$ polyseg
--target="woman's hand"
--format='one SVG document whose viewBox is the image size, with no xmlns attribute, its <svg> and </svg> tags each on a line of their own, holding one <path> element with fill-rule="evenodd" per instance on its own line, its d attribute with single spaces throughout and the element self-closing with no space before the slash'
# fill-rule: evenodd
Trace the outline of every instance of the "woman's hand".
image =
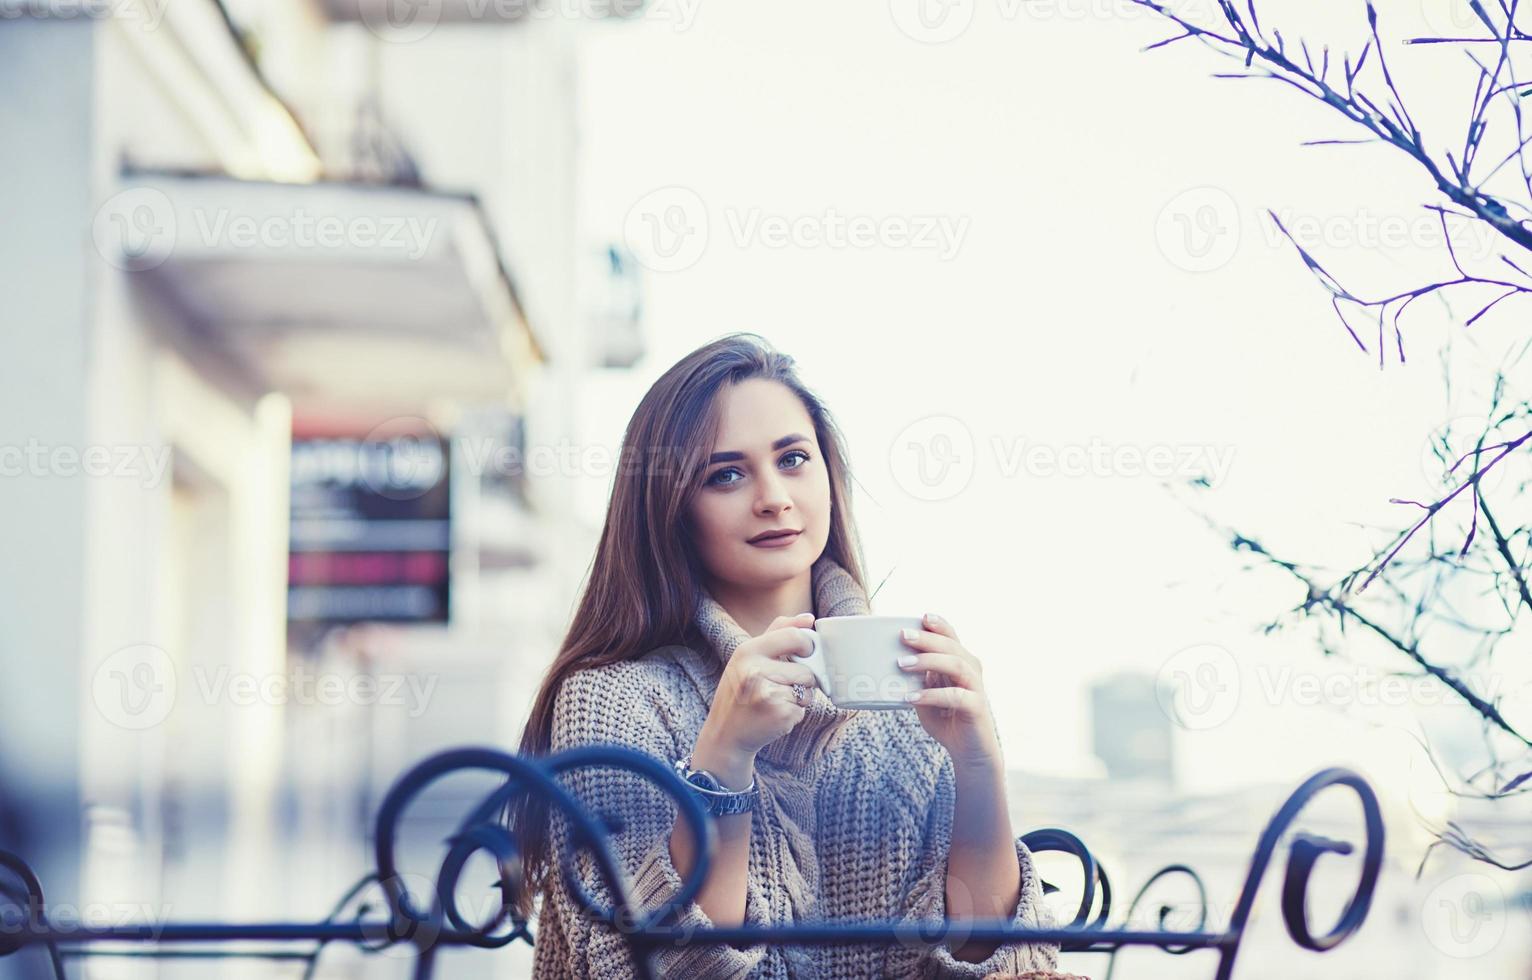
<svg viewBox="0 0 1532 980">
<path fill-rule="evenodd" d="M 812 689 L 817 683 L 810 667 L 787 659 L 790 655 L 807 656 L 811 651 L 811 641 L 795 628 L 812 626 L 815 617 L 807 613 L 791 617 L 777 617 L 761 635 L 741 642 L 732 653 L 720 679 L 709 713 L 697 742 L 733 761 L 750 760 L 765 746 L 791 731 L 804 717 L 807 709 L 794 701 L 792 684 L 800 684 Z"/>
<path fill-rule="evenodd" d="M 958 772 L 992 769 L 1001 763 L 1001 752 L 978 658 L 963 647 L 951 625 L 935 614 L 925 614 L 923 631 L 901 631 L 901 640 L 915 652 L 901 657 L 900 668 L 923 675 L 925 687 L 915 695 L 914 704 L 921 724 L 932 737 L 946 748 Z"/>
</svg>

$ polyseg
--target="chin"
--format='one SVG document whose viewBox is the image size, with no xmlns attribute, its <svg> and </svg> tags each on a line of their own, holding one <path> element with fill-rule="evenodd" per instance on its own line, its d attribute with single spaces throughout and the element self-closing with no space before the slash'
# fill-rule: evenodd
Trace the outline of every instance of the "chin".
<svg viewBox="0 0 1532 980">
<path fill-rule="evenodd" d="M 800 540 L 789 547 L 778 549 L 762 549 L 746 544 L 749 553 L 745 558 L 745 567 L 752 569 L 770 570 L 766 573 L 774 581 L 799 574 L 811 568 L 814 560 L 810 549 Z"/>
</svg>

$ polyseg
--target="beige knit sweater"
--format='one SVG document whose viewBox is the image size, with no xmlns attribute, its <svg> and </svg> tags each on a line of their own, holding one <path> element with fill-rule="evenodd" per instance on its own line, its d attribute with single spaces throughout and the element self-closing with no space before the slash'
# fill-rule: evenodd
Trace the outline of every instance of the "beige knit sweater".
<svg viewBox="0 0 1532 980">
<path fill-rule="evenodd" d="M 749 925 L 831 920 L 942 921 L 945 917 L 945 875 L 955 797 L 953 765 L 945 749 L 925 732 L 913 711 L 838 710 L 817 688 L 803 722 L 759 752 L 754 769 L 761 796 L 753 813 L 745 917 Z M 747 635 L 715 599 L 703 593 L 695 622 L 706 643 L 658 648 L 634 660 L 575 672 L 564 681 L 554 703 L 552 751 L 589 743 L 624 744 L 668 762 L 689 752 L 708 712 L 724 663 Z M 981 963 L 959 962 L 945 944 L 896 943 L 829 946 L 687 945 L 659 949 L 652 960 L 660 976 L 698 980 L 751 977 L 808 980 L 865 980 L 869 978 L 983 978 L 987 973 L 1056 968 L 1057 945 L 1020 943 L 1002 946 Z M 567 773 L 560 778 L 593 812 L 621 814 L 624 824 L 610 840 L 638 902 L 646 911 L 662 904 L 683 884 L 669 854 L 669 837 L 678 812 L 668 796 L 634 773 L 602 767 Z M 634 976 L 632 954 L 620 928 L 603 925 L 581 911 L 559 880 L 544 901 L 535 922 L 534 976 L 540 980 L 621 980 Z M 816 617 L 870 613 L 866 594 L 839 564 L 823 555 L 812 572 Z M 1019 926 L 1052 927 L 1030 851 L 1017 840 L 1022 890 L 1012 921 Z M 610 908 L 617 905 L 584 848 L 574 864 L 587 893 Z M 681 927 L 708 928 L 714 924 L 694 901 L 677 921 Z M 550 834 L 560 856 L 569 854 L 567 824 L 556 815 Z"/>
</svg>

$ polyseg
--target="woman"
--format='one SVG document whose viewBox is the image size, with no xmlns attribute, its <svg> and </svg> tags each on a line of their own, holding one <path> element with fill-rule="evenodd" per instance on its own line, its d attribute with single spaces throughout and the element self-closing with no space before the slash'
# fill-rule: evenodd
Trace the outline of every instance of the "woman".
<svg viewBox="0 0 1532 980">
<path fill-rule="evenodd" d="M 923 672 L 925 687 L 911 712 L 836 709 L 795 656 L 810 652 L 800 631 L 816 618 L 870 613 L 849 506 L 849 477 L 842 438 L 824 407 L 796 376 L 792 361 L 753 335 L 731 335 L 702 347 L 673 366 L 649 390 L 631 418 L 594 565 L 570 629 L 533 705 L 520 750 L 534 756 L 591 743 L 618 743 L 711 775 L 716 816 L 717 848 L 702 889 L 676 920 L 684 928 L 847 919 L 1009 919 L 1018 925 L 1043 926 L 1040 883 L 1029 851 L 1010 833 L 1000 746 L 979 666 L 948 623 L 933 615 L 907 643 L 911 670 Z M 690 978 L 972 977 L 1054 967 L 1056 945 L 963 942 L 960 929 L 944 944 L 797 946 L 683 944 L 654 953 L 659 975 Z M 517 812 L 534 892 L 546 896 L 536 921 L 535 977 L 615 980 L 633 975 L 632 954 L 622 931 L 583 914 L 560 881 L 555 855 L 569 857 L 567 824 L 526 801 Z M 584 769 L 561 778 L 590 810 L 621 816 L 621 828 L 611 839 L 641 914 L 666 904 L 695 864 L 687 829 L 664 791 L 626 770 Z M 587 892 L 609 908 L 617 904 L 584 848 L 573 865 Z"/>
</svg>

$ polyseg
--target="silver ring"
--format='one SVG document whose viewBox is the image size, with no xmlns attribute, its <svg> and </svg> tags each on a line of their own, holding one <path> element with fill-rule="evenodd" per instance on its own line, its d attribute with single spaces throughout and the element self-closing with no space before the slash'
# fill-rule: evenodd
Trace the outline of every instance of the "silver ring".
<svg viewBox="0 0 1532 980">
<path fill-rule="evenodd" d="M 806 689 L 804 685 L 796 683 L 792 685 L 794 699 L 795 703 L 801 706 L 807 693 Z"/>
</svg>

